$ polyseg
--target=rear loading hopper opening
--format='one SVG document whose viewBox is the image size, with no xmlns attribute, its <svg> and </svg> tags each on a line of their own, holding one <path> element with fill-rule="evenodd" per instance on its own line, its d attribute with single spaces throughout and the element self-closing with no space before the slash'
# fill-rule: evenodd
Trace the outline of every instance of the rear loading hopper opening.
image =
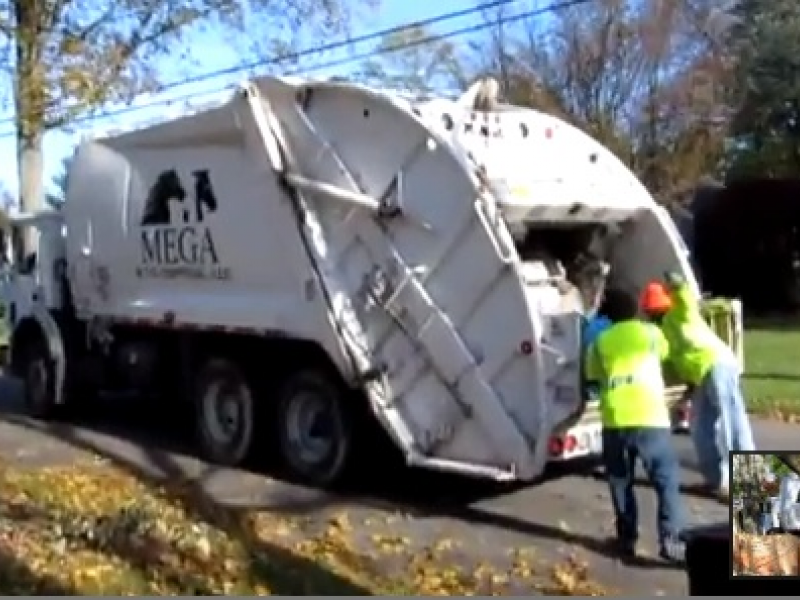
<svg viewBox="0 0 800 600">
<path fill-rule="evenodd" d="M 527 285 L 549 283 L 559 292 L 560 308 L 590 314 L 597 308 L 604 289 L 611 287 L 626 290 L 637 296 L 649 282 L 662 278 L 665 272 L 672 270 L 684 273 L 690 282 L 695 282 L 687 268 L 688 264 L 686 254 L 679 240 L 671 236 L 661 214 L 661 209 L 654 206 L 652 210 L 642 209 L 624 220 L 607 222 L 547 222 L 529 221 L 509 224 L 522 265 L 523 277 Z"/>
<path fill-rule="evenodd" d="M 581 378 L 581 368 L 585 343 L 583 333 L 587 318 L 593 316 L 600 309 L 603 291 L 609 287 L 616 287 L 638 295 L 648 281 L 662 277 L 666 270 L 683 271 L 681 246 L 672 239 L 667 228 L 662 225 L 658 207 L 650 210 L 644 209 L 619 222 L 542 223 L 537 221 L 510 224 L 520 258 L 529 301 L 542 318 L 542 338 L 539 343 L 544 350 L 548 399 L 556 435 L 551 440 L 551 457 L 563 459 L 583 432 L 568 431 L 571 427 L 599 422 L 598 402 L 589 400 Z M 679 389 L 667 399 L 672 405 L 681 397 Z M 564 335 L 564 329 L 578 330 L 577 338 Z"/>
</svg>

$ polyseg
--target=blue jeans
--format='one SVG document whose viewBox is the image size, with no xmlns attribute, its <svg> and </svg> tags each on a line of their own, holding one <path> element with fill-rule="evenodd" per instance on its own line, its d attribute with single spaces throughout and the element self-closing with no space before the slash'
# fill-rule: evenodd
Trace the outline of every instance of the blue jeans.
<svg viewBox="0 0 800 600">
<path fill-rule="evenodd" d="M 755 450 L 754 440 L 741 389 L 739 371 L 735 365 L 720 362 L 715 364 L 696 389 L 692 397 L 691 431 L 698 459 L 700 471 L 707 484 L 714 488 L 729 488 L 729 451 L 750 451 Z"/>
<path fill-rule="evenodd" d="M 634 544 L 638 538 L 638 511 L 634 488 L 636 460 L 641 459 L 645 471 L 657 494 L 658 508 L 658 536 L 662 549 L 668 540 L 677 538 L 682 532 L 685 517 L 680 492 L 680 477 L 679 466 L 672 443 L 672 434 L 669 428 L 636 427 L 632 428 L 606 428 L 603 432 L 603 456 L 616 519 L 617 537 L 621 543 Z"/>
</svg>

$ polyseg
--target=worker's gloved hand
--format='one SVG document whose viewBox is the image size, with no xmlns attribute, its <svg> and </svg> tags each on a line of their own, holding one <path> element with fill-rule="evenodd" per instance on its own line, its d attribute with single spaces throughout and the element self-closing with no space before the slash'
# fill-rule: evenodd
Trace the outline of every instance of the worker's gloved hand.
<svg viewBox="0 0 800 600">
<path fill-rule="evenodd" d="M 685 282 L 685 278 L 679 273 L 673 271 L 669 271 L 664 273 L 664 279 L 667 285 L 671 289 L 675 289 L 681 287 Z"/>
</svg>

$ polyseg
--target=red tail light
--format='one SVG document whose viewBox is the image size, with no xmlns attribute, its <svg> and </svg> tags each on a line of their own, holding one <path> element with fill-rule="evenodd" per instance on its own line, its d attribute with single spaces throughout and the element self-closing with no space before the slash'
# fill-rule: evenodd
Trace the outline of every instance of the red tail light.
<svg viewBox="0 0 800 600">
<path fill-rule="evenodd" d="M 549 444 L 549 451 L 551 456 L 556 457 L 561 456 L 564 452 L 564 443 L 562 439 L 558 436 L 550 437 Z"/>
</svg>

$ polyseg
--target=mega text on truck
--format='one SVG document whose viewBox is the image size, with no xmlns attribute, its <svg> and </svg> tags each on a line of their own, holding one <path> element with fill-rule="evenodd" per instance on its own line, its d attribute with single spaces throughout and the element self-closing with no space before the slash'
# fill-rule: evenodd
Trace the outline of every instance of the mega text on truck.
<svg viewBox="0 0 800 600">
<path fill-rule="evenodd" d="M 668 270 L 680 271 L 696 289 L 687 254 L 673 223 L 629 170 L 605 148 L 565 122 L 533 110 L 501 104 L 482 110 L 489 85 L 481 81 L 459 99 L 415 99 L 345 83 L 263 78 L 247 83 L 227 103 L 152 126 L 81 143 L 70 164 L 65 205 L 60 211 L 18 217 L 15 223 L 38 231 L 38 253 L 14 268 L 8 288 L 12 370 L 24 380 L 29 411 L 46 418 L 95 396 L 122 393 L 184 401 L 196 422 L 201 446 L 212 460 L 235 466 L 266 441 L 295 475 L 321 486 L 339 479 L 356 456 L 372 456 L 367 430 L 384 432 L 410 464 L 487 478 L 532 480 L 548 462 L 598 453 L 601 441 L 597 407 L 586 399 L 581 380 L 582 324 L 608 284 L 636 291 Z"/>
</svg>

